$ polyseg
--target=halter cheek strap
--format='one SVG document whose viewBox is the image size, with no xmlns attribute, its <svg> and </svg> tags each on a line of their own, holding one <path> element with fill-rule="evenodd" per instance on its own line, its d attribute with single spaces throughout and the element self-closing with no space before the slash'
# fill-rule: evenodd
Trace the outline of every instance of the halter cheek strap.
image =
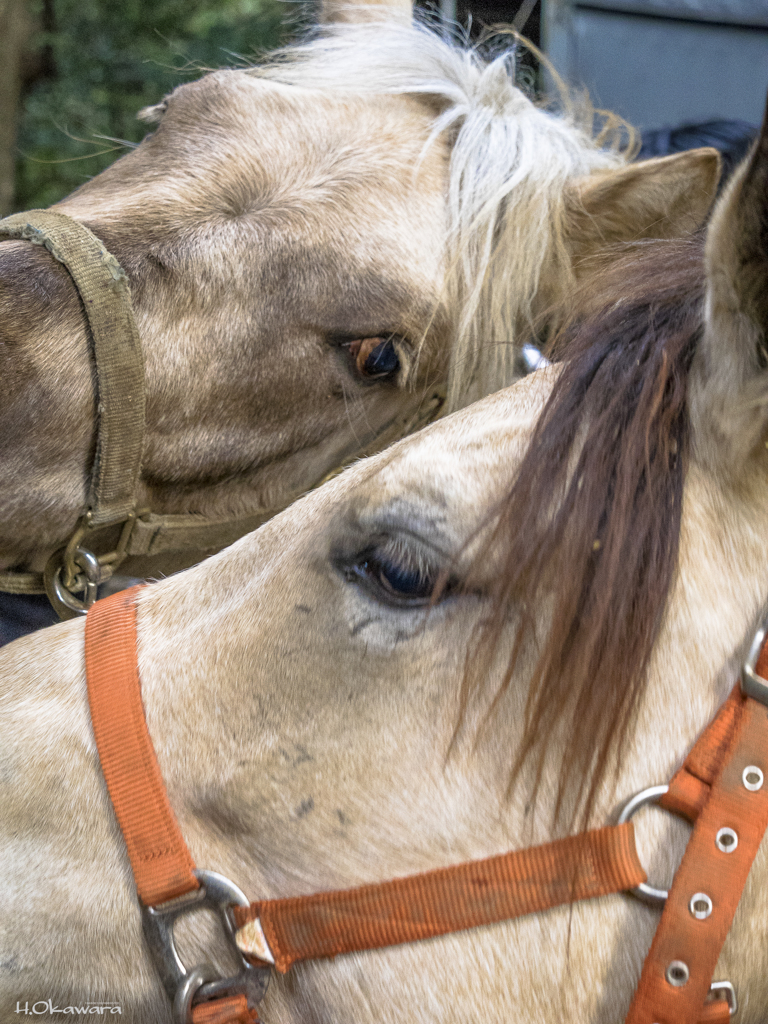
<svg viewBox="0 0 768 1024">
<path fill-rule="evenodd" d="M 94 733 L 109 794 L 125 841 L 145 917 L 145 933 L 174 1006 L 177 1024 L 254 1024 L 255 1002 L 266 989 L 257 972 L 269 962 L 283 972 L 298 961 L 410 942 L 514 918 L 578 900 L 632 889 L 647 879 L 636 855 L 632 822 L 591 831 L 540 846 L 354 889 L 249 904 L 233 883 L 210 872 L 197 872 L 167 798 L 144 716 L 137 663 L 136 603 L 138 587 L 94 604 L 86 622 L 86 672 Z M 736 689 L 693 749 L 661 802 L 695 822 L 693 835 L 673 885 L 626 1024 L 726 1024 L 730 1015 L 727 1001 L 705 1002 L 719 954 L 754 856 L 768 822 L 768 791 L 761 786 L 768 766 L 768 714 L 765 706 Z M 179 914 L 199 906 L 202 897 L 239 905 L 224 914 L 225 929 L 241 953 L 259 963 L 259 969 L 248 966 L 234 979 L 214 980 L 205 964 L 188 972 L 181 966 L 172 943 L 172 921 Z M 755 669 L 768 676 L 768 657 L 763 653 Z"/>
<path fill-rule="evenodd" d="M 193 873 L 195 866 L 169 802 L 153 746 L 147 728 L 141 696 L 137 659 L 136 600 L 140 588 L 133 588 L 96 604 L 86 620 L 85 634 L 86 674 L 93 729 L 103 774 L 128 853 L 139 898 L 144 905 L 152 905 L 169 900 L 199 888 L 199 883 Z"/>
<path fill-rule="evenodd" d="M 671 887 L 626 1024 L 663 1024 L 694 1019 L 706 996 L 753 861 L 768 826 L 768 786 L 764 785 L 768 764 L 768 707 L 751 698 L 743 697 L 738 685 L 669 785 L 669 792 L 659 803 L 695 822 L 693 832 Z M 768 658 L 764 647 L 757 668 L 757 675 L 768 676 Z"/>
<path fill-rule="evenodd" d="M 137 659 L 136 604 L 140 586 L 116 594 L 93 605 L 85 624 L 86 678 L 94 735 L 107 788 L 129 857 L 139 898 L 146 908 L 195 893 L 201 888 L 193 861 L 170 805 L 147 727 L 141 696 Z M 191 977 L 196 989 L 213 980 L 203 969 L 179 973 L 172 938 L 172 926 L 161 921 L 162 934 L 170 940 L 153 948 L 169 954 L 170 963 L 158 963 L 159 971 L 174 1004 L 176 1024 L 255 1024 L 258 1018 L 245 993 L 224 994 L 193 1007 L 191 1003 L 195 990 L 182 993 L 183 998 L 177 1000 L 177 983 Z M 188 909 L 198 909 L 200 901 L 191 901 Z"/>
</svg>

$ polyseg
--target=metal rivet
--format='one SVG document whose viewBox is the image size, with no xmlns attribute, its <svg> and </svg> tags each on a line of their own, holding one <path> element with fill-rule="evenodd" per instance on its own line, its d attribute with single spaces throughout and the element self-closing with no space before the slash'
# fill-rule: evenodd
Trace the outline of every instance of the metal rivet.
<svg viewBox="0 0 768 1024">
<path fill-rule="evenodd" d="M 764 780 L 763 772 L 756 766 L 750 765 L 745 768 L 742 775 L 743 783 L 746 789 L 753 792 L 757 791 L 762 787 Z"/>
<path fill-rule="evenodd" d="M 672 960 L 669 964 L 666 970 L 665 975 L 667 982 L 674 987 L 682 987 L 689 981 L 690 973 L 687 964 L 679 960 Z"/>
<path fill-rule="evenodd" d="M 689 908 L 690 912 L 696 919 L 701 920 L 708 918 L 712 912 L 713 906 L 711 899 L 707 894 L 700 892 L 693 895 L 689 903 Z"/>
<path fill-rule="evenodd" d="M 726 853 L 732 853 L 736 848 L 738 844 L 738 835 L 732 828 L 724 827 L 717 832 L 715 840 L 715 844 L 720 851 Z"/>
</svg>

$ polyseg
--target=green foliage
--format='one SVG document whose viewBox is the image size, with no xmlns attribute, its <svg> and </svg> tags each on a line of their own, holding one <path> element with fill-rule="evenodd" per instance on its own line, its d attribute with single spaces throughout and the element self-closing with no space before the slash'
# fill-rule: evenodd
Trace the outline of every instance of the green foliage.
<svg viewBox="0 0 768 1024">
<path fill-rule="evenodd" d="M 53 31 L 40 32 L 35 41 L 38 48 L 50 47 L 55 76 L 38 80 L 26 94 L 19 123 L 16 208 L 47 207 L 99 172 L 126 150 L 112 138 L 136 144 L 148 130 L 135 116 L 139 108 L 156 103 L 175 86 L 200 75 L 202 69 L 240 64 L 285 41 L 290 28 L 285 25 L 303 12 L 300 5 L 271 0 L 48 0 L 53 6 Z"/>
</svg>

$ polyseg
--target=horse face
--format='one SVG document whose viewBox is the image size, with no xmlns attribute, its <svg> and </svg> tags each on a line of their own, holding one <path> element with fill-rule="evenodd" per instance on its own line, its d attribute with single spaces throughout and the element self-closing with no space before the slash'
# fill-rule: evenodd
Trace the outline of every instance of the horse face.
<svg viewBox="0 0 768 1024">
<path fill-rule="evenodd" d="M 155 133 L 139 148 L 64 205 L 72 215 L 96 224 L 127 266 L 139 309 L 147 363 L 150 433 L 145 457 L 153 501 L 166 504 L 174 487 L 206 480 L 209 488 L 240 475 L 280 502 L 364 446 L 392 420 L 419 403 L 434 365 L 439 341 L 445 349 L 446 318 L 440 306 L 444 227 L 445 149 L 437 145 L 417 168 L 431 121 L 426 107 L 404 98 L 341 99 L 272 84 L 238 72 L 218 72 L 178 90 L 169 98 Z M 367 339 L 380 339 L 375 359 Z M 193 374 L 179 374 L 179 365 L 191 366 Z"/>
<path fill-rule="evenodd" d="M 193 513 L 224 518 L 273 513 L 353 456 L 376 450 L 410 430 L 423 400 L 446 388 L 453 409 L 504 386 L 522 372 L 517 356 L 535 318 L 560 298 L 573 282 L 573 261 L 585 264 L 607 243 L 689 230 L 707 210 L 719 167 L 713 150 L 627 171 L 621 156 L 600 148 L 571 121 L 539 110 L 514 86 L 503 56 L 486 64 L 421 29 L 377 25 L 348 27 L 310 45 L 304 55 L 263 73 L 219 72 L 181 88 L 147 116 L 160 123 L 142 145 L 59 205 L 93 229 L 125 267 L 130 279 L 146 363 L 148 425 L 139 502 L 157 513 Z M 0 565 L 42 569 L 50 553 L 65 543 L 86 507 L 96 413 L 93 368 L 81 306 L 66 272 L 48 253 L 22 242 L 0 244 L 0 431 L 6 441 L 0 474 Z M 177 567 L 170 563 L 133 568 L 156 572 Z"/>
<path fill-rule="evenodd" d="M 336 99 L 267 83 L 241 73 L 220 72 L 178 90 L 171 97 L 155 132 L 140 146 L 59 207 L 94 228 L 129 273 L 146 363 L 148 431 L 144 457 L 144 503 L 157 511 L 220 510 L 223 491 L 227 508 L 277 508 L 366 446 L 390 424 L 417 411 L 430 381 L 445 375 L 438 354 L 448 350 L 446 317 L 440 301 L 444 232 L 445 148 L 436 144 L 418 164 L 431 122 L 426 107 L 406 98 Z M 30 385 L 57 390 L 53 380 L 72 370 L 79 387 L 69 387 L 61 424 L 79 443 L 79 487 L 87 476 L 92 412 L 91 384 L 82 359 L 47 359 Z M 77 299 L 62 283 L 46 325 L 55 336 L 69 332 L 78 319 Z M 44 251 L 36 260 L 57 283 L 61 273 Z M 51 470 L 49 487 L 60 491 Z"/>
<path fill-rule="evenodd" d="M 714 213 L 707 235 L 706 258 L 707 274 L 706 325 L 695 365 L 690 410 L 697 433 L 699 457 L 732 486 L 752 488 L 764 475 L 768 450 L 767 386 L 768 306 L 766 300 L 768 273 L 768 240 L 766 236 L 768 165 L 768 116 L 751 153 L 735 173 Z"/>
<path fill-rule="evenodd" d="M 249 892 L 280 895 L 359 884 L 497 852 L 548 836 L 548 816 L 526 816 L 527 790 L 506 797 L 509 752 L 520 739 L 526 688 L 516 684 L 502 703 L 501 715 L 486 721 L 499 671 L 482 697 L 469 708 L 458 736 L 464 659 L 474 631 L 491 606 L 478 571 L 470 593 L 458 588 L 477 552 L 477 510 L 499 498 L 508 470 L 523 449 L 550 384 L 545 373 L 434 426 L 312 494 L 215 559 L 165 584 L 169 590 L 197 578 L 196 599 L 208 611 L 178 631 L 170 622 L 174 601 L 148 590 L 140 604 L 140 664 L 152 734 L 162 738 L 159 754 L 186 835 L 202 823 L 219 834 L 219 869 L 237 875 Z M 524 965 L 536 945 L 540 925 L 532 920 L 475 934 L 300 967 L 286 983 L 276 978 L 262 1013 L 270 1021 L 360 1019 L 371 997 L 370 1020 L 387 1020 L 392 1013 L 422 1020 L 454 1018 L 506 1020 L 535 978 Z M 178 703 L 167 689 L 169 663 L 193 693 L 210 692 L 217 720 L 201 729 L 198 698 Z M 534 999 L 537 1014 L 554 1014 L 559 966 L 553 963 Z M 548 933 L 555 944 L 567 942 L 568 909 L 549 915 Z M 610 944 L 621 922 L 587 910 Z M 441 573 L 449 574 L 444 598 L 430 608 L 431 586 Z M 182 778 L 189 744 L 194 744 L 197 782 Z M 576 942 L 571 955 L 586 967 L 591 951 Z M 507 979 L 499 968 L 511 950 L 515 966 Z M 493 576 L 493 558 L 483 562 L 488 580 Z M 190 960 L 203 954 L 191 943 Z"/>
<path fill-rule="evenodd" d="M 487 548 L 482 511 L 495 507 L 520 462 L 557 372 L 550 369 L 433 426 L 309 496 L 215 559 L 144 594 L 139 607 L 140 665 L 149 722 L 184 834 L 196 837 L 217 869 L 237 878 L 252 897 L 287 896 L 381 880 L 552 839 L 552 810 L 562 765 L 558 743 L 551 752 L 535 801 L 531 801 L 533 772 L 524 772 L 507 793 L 511 757 L 523 737 L 534 652 L 525 651 L 499 700 L 499 685 L 512 647 L 520 606 L 509 606 L 504 636 L 484 689 L 473 694 L 461 713 L 466 660 L 481 625 L 494 612 L 494 584 L 503 554 Z M 506 1021 L 525 997 L 527 1021 L 585 1019 L 607 1023 L 623 1019 L 657 916 L 626 896 L 599 902 L 425 943 L 295 967 L 287 979 L 275 978 L 262 1013 L 266 1021 L 389 1020 L 392 1013 L 418 1020 Z M 719 524 L 708 499 L 708 483 L 694 474 L 680 586 L 691 598 L 676 599 L 669 631 L 659 645 L 638 724 L 619 772 L 601 790 L 594 821 L 603 824 L 618 801 L 647 785 L 666 780 L 733 681 L 730 672 L 712 682 L 712 664 L 728 664 L 728 646 L 739 643 L 753 611 L 728 595 L 734 581 L 708 553 L 717 548 Z M 670 879 L 688 838 L 686 826 L 660 814 L 638 823 L 641 856 L 653 879 Z M 727 975 L 756 992 L 752 962 L 737 951 Z M 546 637 L 549 608 L 529 609 Z M 430 607 L 432 584 L 444 574 L 444 595 Z M 705 565 L 703 587 L 690 569 Z M 201 707 L 216 708 L 201 724 Z M 748 589 L 761 575 L 752 568 Z"/>
</svg>

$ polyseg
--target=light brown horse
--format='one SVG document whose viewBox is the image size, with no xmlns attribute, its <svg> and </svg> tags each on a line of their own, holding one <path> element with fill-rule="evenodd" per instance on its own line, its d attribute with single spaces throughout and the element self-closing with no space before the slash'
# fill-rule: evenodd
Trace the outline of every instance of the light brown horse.
<svg viewBox="0 0 768 1024">
<path fill-rule="evenodd" d="M 768 380 L 765 355 L 768 332 L 768 128 L 720 201 L 705 238 L 636 246 L 606 289 L 568 328 L 568 359 L 429 427 L 310 494 L 248 537 L 193 569 L 145 589 L 138 598 L 138 658 L 146 716 L 172 804 L 197 865 L 227 874 L 253 899 L 345 887 L 502 852 L 607 820 L 620 799 L 670 776 L 731 687 L 768 595 Z M 18 1005 L 79 1006 L 89 999 L 119 1003 L 122 1020 L 152 1024 L 170 1020 L 166 997 L 142 943 L 138 902 L 94 747 L 85 693 L 82 619 L 20 640 L 1 654 L 3 743 L 0 755 L 1 1018 L 14 1021 Z M 433 940 L 301 965 L 270 985 L 262 1015 L 271 1024 L 319 1022 L 621 1022 L 659 914 L 627 896 L 617 896 Z M 762 847 L 716 973 L 737 987 L 742 1024 L 764 1022 L 768 998 L 768 864 Z M 687 827 L 658 811 L 639 821 L 641 858 L 657 885 L 669 879 L 686 843 Z M 206 925 L 195 918 L 185 938 L 188 963 L 210 959 Z"/>
<path fill-rule="evenodd" d="M 137 504 L 160 514 L 192 513 L 206 520 L 270 515 L 354 456 L 377 449 L 414 425 L 422 405 L 447 387 L 449 409 L 509 384 L 520 373 L 519 347 L 537 316 L 566 292 L 584 258 L 619 240 L 684 234 L 701 222 L 709 207 L 718 174 L 718 156 L 709 149 L 633 166 L 592 136 L 592 114 L 579 116 L 576 106 L 557 116 L 537 107 L 515 86 L 513 49 L 487 62 L 423 29 L 396 23 L 340 26 L 258 68 L 215 72 L 181 88 L 143 116 L 156 127 L 141 145 L 55 207 L 92 229 L 128 274 L 144 356 L 147 416 Z M 81 302 L 65 269 L 45 249 L 22 240 L 0 242 L 0 567 L 39 571 L 69 537 L 87 508 L 97 417 L 93 358 Z M 124 565 L 124 572 L 145 575 L 187 564 L 206 553 L 196 550 Z"/>
</svg>

